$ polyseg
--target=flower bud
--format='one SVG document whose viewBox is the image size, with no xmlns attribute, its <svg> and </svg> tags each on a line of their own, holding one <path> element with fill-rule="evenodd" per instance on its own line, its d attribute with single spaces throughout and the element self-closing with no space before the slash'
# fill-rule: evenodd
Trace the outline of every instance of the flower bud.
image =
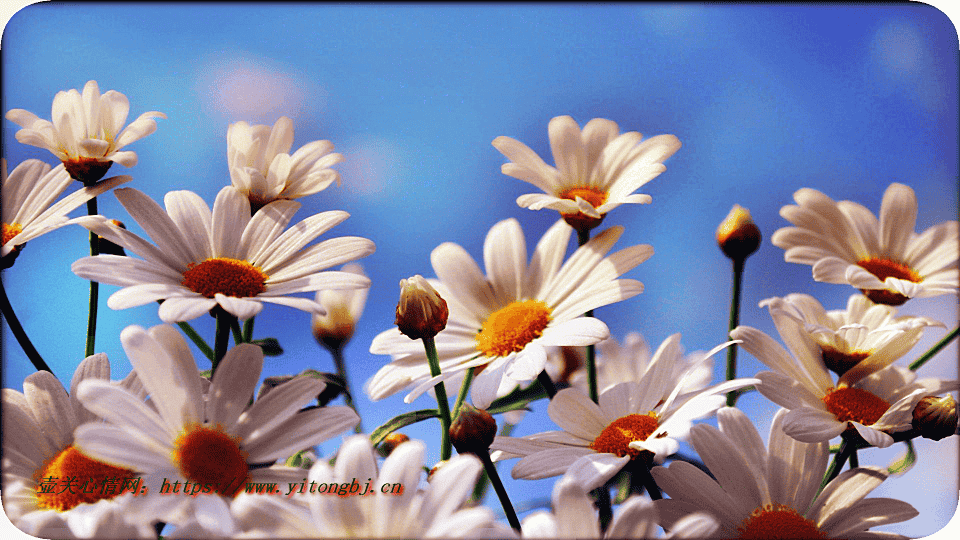
<svg viewBox="0 0 960 540">
<path fill-rule="evenodd" d="M 396 312 L 396 324 L 401 333 L 413 339 L 433 338 L 438 333 L 445 328 L 449 313 L 446 302 L 429 283 L 426 279 L 418 274 L 408 279 L 400 280 L 401 296 Z"/>
<path fill-rule="evenodd" d="M 928 396 L 920 400 L 914 408 L 912 426 L 920 431 L 922 437 L 938 441 L 956 433 L 958 425 L 958 417 L 957 404 L 950 394 L 942 397 Z"/>
<path fill-rule="evenodd" d="M 124 248 L 102 237 L 97 236 L 99 254 L 105 254 L 121 256 L 125 256 Z M 112 219 L 108 221 L 113 225 L 121 229 L 126 229 L 125 225 L 118 220 Z"/>
<path fill-rule="evenodd" d="M 761 241 L 761 234 L 759 228 L 753 223 L 749 211 L 739 205 L 735 204 L 728 215 L 721 223 L 717 230 L 717 240 L 721 249 L 727 257 L 736 260 L 744 260 L 759 248 Z"/>
<path fill-rule="evenodd" d="M 392 432 L 385 437 L 378 448 L 378 453 L 383 457 L 387 457 L 400 445 L 410 440 L 408 436 L 399 432 Z"/>
<path fill-rule="evenodd" d="M 497 433 L 497 423 L 489 413 L 484 410 L 476 408 L 464 402 L 457 417 L 450 426 L 449 433 L 451 442 L 460 454 L 469 453 L 477 455 L 488 453 Z"/>
<path fill-rule="evenodd" d="M 313 335 L 319 344 L 332 351 L 343 347 L 353 336 L 355 329 L 356 323 L 364 309 L 369 289 L 332 290 L 323 290 L 316 292 L 315 301 L 326 309 L 325 315 L 313 315 L 311 327 Z M 360 264 L 348 264 L 343 267 L 342 271 L 360 275 L 365 275 Z"/>
</svg>

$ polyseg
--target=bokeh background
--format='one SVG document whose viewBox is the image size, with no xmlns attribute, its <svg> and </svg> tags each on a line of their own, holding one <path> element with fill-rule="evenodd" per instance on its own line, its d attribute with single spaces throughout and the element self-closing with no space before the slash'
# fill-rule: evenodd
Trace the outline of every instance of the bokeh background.
<svg viewBox="0 0 960 540">
<path fill-rule="evenodd" d="M 97 80 L 102 91 L 116 89 L 131 99 L 130 119 L 150 109 L 167 113 L 156 133 L 131 145 L 140 163 L 129 171 L 117 165 L 110 174 L 132 174 L 134 186 L 160 202 L 168 190 L 194 190 L 210 203 L 228 180 L 225 134 L 232 121 L 271 124 L 282 114 L 295 120 L 295 149 L 312 140 L 329 139 L 343 155 L 342 184 L 305 199 L 296 219 L 335 208 L 352 216 L 326 236 L 359 235 L 375 241 L 377 252 L 361 262 L 374 283 L 355 337 L 346 350 L 349 372 L 367 431 L 402 412 L 432 406 L 428 395 L 406 406 L 401 395 L 371 403 L 361 387 L 389 358 L 368 353 L 372 338 L 392 326 L 400 279 L 416 274 L 433 276 L 428 254 L 443 241 L 458 242 L 480 261 L 485 234 L 497 221 L 516 217 L 524 228 L 530 250 L 557 214 L 520 209 L 514 199 L 537 189 L 499 172 L 505 159 L 489 143 L 500 134 L 520 139 L 552 164 L 546 125 L 552 116 L 571 115 L 582 125 L 593 117 L 612 118 L 625 131 L 677 134 L 684 146 L 666 164 L 668 170 L 641 190 L 654 198 L 651 205 L 619 207 L 603 223 L 627 228 L 618 246 L 651 243 L 657 254 L 627 275 L 646 283 L 643 295 L 596 311 L 618 340 L 631 330 L 644 333 L 652 348 L 677 331 L 688 351 L 707 350 L 725 340 L 731 268 L 715 244 L 714 231 L 735 202 L 749 208 L 765 240 L 746 266 L 741 323 L 778 335 L 758 301 L 795 292 L 811 293 L 828 309 L 842 309 L 853 288 L 812 282 L 810 267 L 783 262 L 783 251 L 768 242 L 774 231 L 789 224 L 777 214 L 799 187 L 817 188 L 833 198 L 855 200 L 876 213 L 884 190 L 892 181 L 909 184 L 919 198 L 918 231 L 958 216 L 958 38 L 947 15 L 928 5 L 544 5 L 346 6 L 299 4 L 84 4 L 34 4 L 14 15 L 2 34 L 2 109 L 23 108 L 48 118 L 54 93 Z M 66 385 L 83 354 L 88 286 L 68 268 L 87 252 L 86 230 L 71 226 L 31 242 L 2 278 L 15 309 L 38 349 Z M 950 520 L 957 506 L 957 436 L 938 442 L 918 440 L 919 462 L 907 476 L 887 480 L 873 495 L 902 498 L 921 510 L 918 519 L 880 529 L 916 537 L 934 534 Z M 278 337 L 286 353 L 267 361 L 264 376 L 334 368 L 330 356 L 313 341 L 308 314 L 268 306 L 257 319 L 255 337 Z M 97 350 L 109 354 L 115 379 L 131 370 L 117 337 L 124 326 L 160 324 L 155 305 L 117 312 L 105 306 L 115 287 L 102 285 Z M 911 300 L 901 311 L 942 320 L 948 328 L 932 328 L 903 362 L 910 362 L 957 324 L 957 297 Z M 508 490 L 520 510 L 548 503 L 553 480 L 512 481 L 509 462 L 499 465 Z M 33 369 L 4 323 L 2 387 L 19 389 Z M 54 163 L 52 154 L 15 141 L 16 124 L 3 119 L 2 151 L 10 169 L 28 157 Z M 765 435 L 776 406 L 754 392 L 738 401 Z M 921 370 L 921 375 L 957 378 L 956 342 Z M 540 401 L 513 433 L 522 435 L 555 428 Z M 430 444 L 430 461 L 438 458 L 438 422 L 428 421 L 403 431 Z M 100 198 L 100 211 L 142 233 L 111 194 Z M 904 451 L 899 445 L 861 453 L 861 463 L 888 464 Z M 741 350 L 739 375 L 750 376 L 764 367 Z M 199 318 L 193 325 L 212 342 L 213 319 Z M 340 445 L 337 438 L 319 447 L 328 457 Z M 486 503 L 501 511 L 492 492 Z M 724 376 L 720 357 L 715 378 Z"/>
</svg>

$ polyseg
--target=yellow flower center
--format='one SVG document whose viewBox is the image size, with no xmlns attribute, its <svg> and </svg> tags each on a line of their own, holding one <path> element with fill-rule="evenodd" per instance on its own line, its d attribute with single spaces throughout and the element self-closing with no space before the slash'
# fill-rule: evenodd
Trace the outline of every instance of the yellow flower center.
<svg viewBox="0 0 960 540">
<path fill-rule="evenodd" d="M 846 352 L 838 351 L 832 348 L 821 346 L 822 356 L 824 362 L 827 368 L 841 376 L 856 365 L 861 361 L 870 356 L 871 352 L 863 352 L 859 351 L 851 352 Z"/>
<path fill-rule="evenodd" d="M 828 410 L 841 422 L 855 421 L 867 426 L 875 424 L 891 405 L 884 400 L 868 391 L 858 388 L 842 387 L 828 390 L 826 395 L 822 398 Z"/>
<path fill-rule="evenodd" d="M 576 187 L 564 191 L 559 194 L 559 198 L 567 199 L 575 201 L 578 196 L 592 205 L 595 208 L 599 207 L 606 201 L 607 193 L 596 188 L 588 187 Z"/>
<path fill-rule="evenodd" d="M 512 352 L 519 352 L 529 343 L 540 336 L 551 320 L 551 310 L 545 303 L 535 300 L 513 302 L 490 315 L 483 323 L 481 330 L 476 336 L 477 349 L 486 356 L 495 357 L 506 356 Z"/>
<path fill-rule="evenodd" d="M 118 495 L 124 487 L 124 481 L 133 478 L 133 472 L 127 469 L 111 466 L 87 457 L 71 444 L 50 460 L 37 474 L 37 504 L 41 508 L 62 512 L 70 510 L 82 503 L 95 503 L 100 500 L 113 498 Z"/>
<path fill-rule="evenodd" d="M 8 224 L 6 223 L 2 223 L 2 242 L 0 242 L 0 246 L 4 245 L 22 231 L 22 226 L 17 223 Z"/>
<path fill-rule="evenodd" d="M 814 522 L 802 516 L 793 508 L 779 504 L 768 504 L 755 510 L 736 528 L 739 533 L 738 540 L 803 540 L 824 539 L 828 537 L 818 528 Z"/>
<path fill-rule="evenodd" d="M 857 265 L 863 268 L 877 277 L 880 281 L 884 281 L 888 277 L 892 277 L 918 283 L 924 279 L 917 272 L 905 264 L 888 259 L 875 257 L 858 261 Z M 897 306 L 905 303 L 908 298 L 894 291 L 882 289 L 860 291 L 875 303 Z"/>
<path fill-rule="evenodd" d="M 208 298 L 213 298 L 218 293 L 234 297 L 254 297 L 264 292 L 267 275 L 259 268 L 245 261 L 229 258 L 211 258 L 199 263 L 191 263 L 183 274 L 182 285 Z"/>
<path fill-rule="evenodd" d="M 633 414 L 619 418 L 606 427 L 594 441 L 590 444 L 590 448 L 599 453 L 608 453 L 623 457 L 628 455 L 634 460 L 644 451 L 635 449 L 629 447 L 629 443 L 635 441 L 643 441 L 649 438 L 655 430 L 659 427 L 658 418 L 655 412 L 652 411 L 646 414 Z"/>
<path fill-rule="evenodd" d="M 214 427 L 195 425 L 179 436 L 174 443 L 174 460 L 186 478 L 223 496 L 231 497 L 241 491 L 249 475 L 249 468 L 246 462 L 247 453 L 240 449 L 239 442 L 227 435 L 219 425 Z"/>
</svg>

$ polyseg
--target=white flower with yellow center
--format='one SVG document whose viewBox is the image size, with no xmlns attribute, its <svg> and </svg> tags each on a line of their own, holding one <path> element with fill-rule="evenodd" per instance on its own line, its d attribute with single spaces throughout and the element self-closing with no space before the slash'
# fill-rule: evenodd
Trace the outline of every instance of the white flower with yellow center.
<svg viewBox="0 0 960 540">
<path fill-rule="evenodd" d="M 293 199 L 316 193 L 328 187 L 331 183 L 340 181 L 339 173 L 330 167 L 342 161 L 344 156 L 333 152 L 334 146 L 329 140 L 314 141 L 306 144 L 290 155 L 294 134 L 292 119 L 281 116 L 272 127 L 267 125 L 252 125 L 242 121 L 229 125 L 227 135 L 227 155 L 232 185 L 248 196 L 254 209 L 278 199 Z"/>
<path fill-rule="evenodd" d="M 736 379 L 718 384 L 706 389 L 680 395 L 684 380 L 673 381 L 673 365 L 669 363 L 680 352 L 663 350 L 655 353 L 655 360 L 640 380 L 620 383 L 605 390 L 599 397 L 599 404 L 595 403 L 581 390 L 574 388 L 561 389 L 549 403 L 547 411 L 550 418 L 563 431 L 550 431 L 519 438 L 498 436 L 491 447 L 493 460 L 522 457 L 511 472 L 514 478 L 537 479 L 565 474 L 573 477 L 587 490 L 601 486 L 633 460 L 640 459 L 661 463 L 680 448 L 678 440 L 686 437 L 693 420 L 707 416 L 724 404 L 727 392 L 759 383 L 757 379 Z M 664 341 L 660 349 L 680 349 L 678 333 Z M 698 366 L 691 366 L 684 375 L 695 376 Z M 708 357 L 732 343 L 726 343 L 708 352 Z"/>
<path fill-rule="evenodd" d="M 250 202 L 235 188 L 227 186 L 219 192 L 212 210 L 194 193 L 187 191 L 169 192 L 165 198 L 166 211 L 144 194 L 129 187 L 114 192 L 120 202 L 157 245 L 152 245 L 101 216 L 80 217 L 74 221 L 141 258 L 109 255 L 82 258 L 73 263 L 72 271 L 83 278 L 123 287 L 108 299 L 108 306 L 114 309 L 124 309 L 162 300 L 158 314 L 164 322 L 186 321 L 207 313 L 217 305 L 242 321 L 259 313 L 265 302 L 283 305 L 314 313 L 323 313 L 323 308 L 313 300 L 291 295 L 325 289 L 352 289 L 369 287 L 370 279 L 353 273 L 321 270 L 372 254 L 375 245 L 368 239 L 356 237 L 333 238 L 308 246 L 311 241 L 348 217 L 347 212 L 331 211 L 311 216 L 285 231 L 286 226 L 301 204 L 281 199 L 269 204 L 250 217 Z"/>
<path fill-rule="evenodd" d="M 150 510 L 144 510 L 144 517 L 176 523 L 188 519 L 190 515 L 213 515 L 224 512 L 232 497 L 254 483 L 277 483 L 278 487 L 303 480 L 303 469 L 273 465 L 277 461 L 341 433 L 357 424 L 359 417 L 349 407 L 326 407 L 303 410 L 325 388 L 321 380 L 300 376 L 278 386 L 250 406 L 261 372 L 264 357 L 259 346 L 243 343 L 229 350 L 219 365 L 207 392 L 202 391 L 202 378 L 186 343 L 174 326 L 162 325 L 147 329 L 130 325 L 121 334 L 122 345 L 150 397 L 150 406 L 131 392 L 94 380 L 79 385 L 77 396 L 82 404 L 108 422 L 85 424 L 76 429 L 76 445 L 85 453 L 101 461 L 136 472 L 153 495 Z"/>
<path fill-rule="evenodd" d="M 58 92 L 54 97 L 51 114 L 52 121 L 41 119 L 31 112 L 21 109 L 11 109 L 5 117 L 23 127 L 14 135 L 19 142 L 49 150 L 63 162 L 71 176 L 88 184 L 100 179 L 114 162 L 129 167 L 136 166 L 138 156 L 132 151 L 119 151 L 125 146 L 153 133 L 157 127 L 154 118 L 167 118 L 163 113 L 155 111 L 143 113 L 133 122 L 124 128 L 129 110 L 129 102 L 126 96 L 112 89 L 101 95 L 96 81 L 91 80 L 86 83 L 82 94 L 75 89 Z"/>
<path fill-rule="evenodd" d="M 641 134 L 632 131 L 621 134 L 615 122 L 599 118 L 588 121 L 582 132 L 577 122 L 568 116 L 559 116 L 550 120 L 548 128 L 551 147 L 556 167 L 549 166 L 530 148 L 517 140 L 504 136 L 497 137 L 491 144 L 512 162 L 502 165 L 502 173 L 527 182 L 541 189 L 545 193 L 523 195 L 516 200 L 519 206 L 536 210 L 547 208 L 558 211 L 574 228 L 588 230 L 599 224 L 607 213 L 622 204 L 651 203 L 651 196 L 633 192 L 666 170 L 663 162 L 680 148 L 681 142 L 673 135 L 660 135 L 644 140 Z"/>
<path fill-rule="evenodd" d="M 888 476 L 886 470 L 876 467 L 860 467 L 844 471 L 817 494 L 827 467 L 829 448 L 827 443 L 802 443 L 786 435 L 783 430 L 784 410 L 774 416 L 767 449 L 756 429 L 744 413 L 734 408 L 723 408 L 717 413 L 720 429 L 707 425 L 693 426 L 690 435 L 692 444 L 714 478 L 689 463 L 676 461 L 665 467 L 654 467 L 651 472 L 658 485 L 671 498 L 655 501 L 664 527 L 670 530 L 676 520 L 694 511 L 704 511 L 720 522 L 717 537 L 744 540 L 812 539 L 905 538 L 900 536 L 867 531 L 872 527 L 905 521 L 919 514 L 910 504 L 896 499 L 864 498 Z"/>
<path fill-rule="evenodd" d="M 96 420 L 96 416 L 82 406 L 76 397 L 78 385 L 85 380 L 100 380 L 109 386 L 110 366 L 103 353 L 87 357 L 74 372 L 69 396 L 59 381 L 48 371 L 39 371 L 30 375 L 24 380 L 23 393 L 10 389 L 2 389 L 3 423 L 3 507 L 8 517 L 18 528 L 31 535 L 48 538 L 155 537 L 155 532 L 148 522 L 127 521 L 126 516 L 131 505 L 141 500 L 132 494 L 135 479 L 133 471 L 93 459 L 78 450 L 74 440 L 74 431 L 81 423 Z M 132 376 L 123 383 L 131 388 L 136 387 Z"/>
<path fill-rule="evenodd" d="M 784 256 L 787 262 L 811 265 L 814 279 L 822 282 L 853 285 L 875 302 L 899 306 L 911 298 L 957 293 L 960 282 L 958 266 L 958 221 L 947 221 L 934 226 L 919 234 L 914 232 L 918 209 L 916 195 L 910 187 L 893 182 L 884 192 L 879 219 L 863 206 L 851 201 L 835 201 L 818 191 L 804 187 L 793 195 L 797 205 L 784 206 L 779 214 L 796 226 L 779 229 L 771 238 L 773 244 L 786 250 Z"/>
<path fill-rule="evenodd" d="M 12 252 L 20 249 L 23 244 L 41 235 L 56 229 L 68 223 L 67 214 L 94 197 L 130 180 L 130 176 L 117 176 L 98 183 L 94 186 L 79 189 L 55 203 L 54 202 L 72 181 L 62 164 L 53 168 L 39 160 L 29 159 L 19 164 L 8 176 L 6 160 L 2 160 L 2 191 L 0 197 L 2 204 L 2 248 L 0 255 L 5 257 Z"/>
<path fill-rule="evenodd" d="M 460 376 L 470 367 L 483 367 L 473 382 L 472 398 L 475 405 L 484 409 L 494 399 L 505 395 L 521 383 L 534 380 L 546 364 L 546 346 L 583 346 L 597 343 L 610 335 L 607 326 L 595 318 L 581 316 L 587 311 L 632 297 L 642 292 L 642 284 L 634 279 L 617 279 L 654 253 L 650 245 L 632 246 L 606 256 L 623 231 L 623 227 L 613 227 L 600 233 L 579 249 L 561 266 L 572 229 L 560 220 L 548 230 L 538 244 L 529 263 L 523 232 L 515 219 L 498 222 L 487 235 L 484 246 L 485 276 L 469 254 L 461 246 L 451 243 L 442 244 L 433 251 L 430 260 L 439 279 L 430 283 L 448 304 L 449 314 L 446 326 L 435 338 L 441 371 L 440 379 L 431 377 L 422 342 L 409 339 L 396 329 L 383 332 L 373 340 L 369 351 L 375 354 L 392 354 L 394 359 L 367 382 L 366 390 L 371 399 L 378 400 L 410 387 L 416 388 L 405 400 L 410 401 L 445 378 Z"/>
<path fill-rule="evenodd" d="M 298 483 L 288 497 L 253 497 L 241 494 L 234 502 L 231 510 L 250 537 L 352 538 L 473 538 L 494 522 L 493 512 L 487 507 L 466 507 L 482 468 L 479 460 L 471 455 L 456 455 L 432 474 L 426 487 L 421 488 L 425 446 L 420 440 L 401 443 L 379 467 L 368 436 L 351 436 L 345 440 L 338 452 L 336 462 L 332 467 L 322 460 L 314 464 L 303 483 Z"/>
</svg>

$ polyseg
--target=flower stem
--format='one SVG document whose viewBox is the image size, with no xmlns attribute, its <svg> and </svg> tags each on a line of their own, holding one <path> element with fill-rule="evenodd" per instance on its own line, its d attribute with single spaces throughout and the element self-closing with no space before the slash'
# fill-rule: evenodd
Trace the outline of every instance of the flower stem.
<svg viewBox="0 0 960 540">
<path fill-rule="evenodd" d="M 546 392 L 551 401 L 557 393 L 556 387 L 549 375 L 544 369 L 538 375 L 538 380 L 541 384 L 543 388 Z"/>
<path fill-rule="evenodd" d="M 441 427 L 442 432 L 441 437 L 441 460 L 447 460 L 451 457 L 452 451 L 452 444 L 449 437 L 449 432 L 451 420 L 448 400 L 444 384 L 442 381 L 436 384 L 434 388 L 438 404 L 438 411 L 440 415 Z M 423 340 L 426 354 L 431 372 L 431 376 L 435 377 L 441 374 L 434 338 L 430 337 L 424 337 Z"/>
<path fill-rule="evenodd" d="M 455 402 L 452 415 L 453 419 L 458 416 L 462 405 L 465 400 L 475 374 L 476 367 L 473 367 L 468 369 L 459 391 L 458 396 Z"/>
<path fill-rule="evenodd" d="M 834 479 L 839 475 L 840 471 L 857 446 L 855 442 L 850 441 L 844 434 L 842 443 L 839 452 L 835 455 L 831 464 L 825 474 L 817 495 Z"/>
<path fill-rule="evenodd" d="M 216 321 L 215 334 L 214 357 L 211 370 L 211 378 L 215 375 L 215 371 L 225 355 L 228 347 L 232 324 L 236 321 L 236 317 L 227 312 L 221 306 L 215 306 L 214 310 Z"/>
<path fill-rule="evenodd" d="M 360 416 L 352 397 L 352 392 L 349 383 L 343 353 L 343 347 L 341 343 L 341 346 L 333 347 L 329 349 L 332 355 L 338 376 L 343 380 L 345 390 L 343 394 L 345 404 L 356 412 Z M 362 420 L 354 428 L 355 433 L 359 434 L 363 433 Z"/>
<path fill-rule="evenodd" d="M 53 373 L 50 368 L 43 359 L 30 340 L 18 319 L 11 305 L 2 282 L 0 282 L 0 312 L 2 312 L 2 318 L 6 320 L 8 325 L 30 361 L 35 366 L 38 371 L 46 371 Z"/>
<path fill-rule="evenodd" d="M 243 341 L 248 343 L 252 341 L 252 337 L 254 325 L 255 317 L 250 317 L 245 321 L 243 331 Z"/>
<path fill-rule="evenodd" d="M 585 359 L 588 378 L 588 389 L 591 400 L 595 403 L 599 403 L 599 396 L 597 380 L 597 371 L 595 349 L 595 345 L 587 345 L 585 351 Z M 587 243 L 590 239 L 590 233 L 588 228 L 581 229 L 577 228 L 578 242 L 578 246 L 581 247 Z M 584 314 L 588 317 L 593 317 L 593 309 Z"/>
<path fill-rule="evenodd" d="M 632 482 L 639 482 L 646 490 L 649 496 L 653 500 L 663 499 L 661 491 L 650 471 L 650 465 L 642 455 L 641 457 L 631 460 L 629 465 Z"/>
<path fill-rule="evenodd" d="M 732 258 L 733 269 L 732 296 L 730 310 L 728 330 L 728 334 L 739 325 L 739 317 L 741 294 L 742 277 L 745 259 L 743 258 Z M 736 376 L 736 359 L 737 347 L 735 343 L 727 348 L 726 380 L 733 380 Z M 726 397 L 726 405 L 731 407 L 735 405 L 739 393 L 735 391 L 730 391 Z"/>
<path fill-rule="evenodd" d="M 85 353 L 84 357 L 88 357 L 94 354 L 97 320 L 99 283 L 91 280 L 90 284 L 88 318 L 86 340 Z M 89 234 L 90 256 L 95 256 L 99 255 L 99 237 L 91 231 Z M 96 196 L 86 202 L 88 215 L 98 215 L 97 201 Z"/>
<path fill-rule="evenodd" d="M 604 533 L 612 522 L 613 514 L 612 503 L 608 486 L 605 485 L 593 490 L 596 499 L 595 502 L 598 512 L 598 519 L 601 531 Z"/>
<path fill-rule="evenodd" d="M 486 472 L 492 486 L 497 494 L 511 527 L 519 533 L 521 529 L 520 523 L 516 513 L 503 485 L 496 468 L 491 460 L 488 452 L 480 452 L 478 456 L 483 463 Z"/>
<path fill-rule="evenodd" d="M 244 342 L 242 333 L 239 325 L 239 321 L 235 318 L 233 318 L 230 325 L 231 331 L 233 335 L 235 344 L 239 344 Z"/>
<path fill-rule="evenodd" d="M 949 344 L 949 342 L 957 337 L 960 332 L 960 327 L 957 327 L 943 338 L 920 357 L 908 366 L 911 371 L 915 371 L 918 369 Z"/>
<path fill-rule="evenodd" d="M 184 333 L 198 348 L 212 363 L 214 357 L 214 352 L 201 336 L 186 322 L 178 322 L 177 324 Z"/>
</svg>

